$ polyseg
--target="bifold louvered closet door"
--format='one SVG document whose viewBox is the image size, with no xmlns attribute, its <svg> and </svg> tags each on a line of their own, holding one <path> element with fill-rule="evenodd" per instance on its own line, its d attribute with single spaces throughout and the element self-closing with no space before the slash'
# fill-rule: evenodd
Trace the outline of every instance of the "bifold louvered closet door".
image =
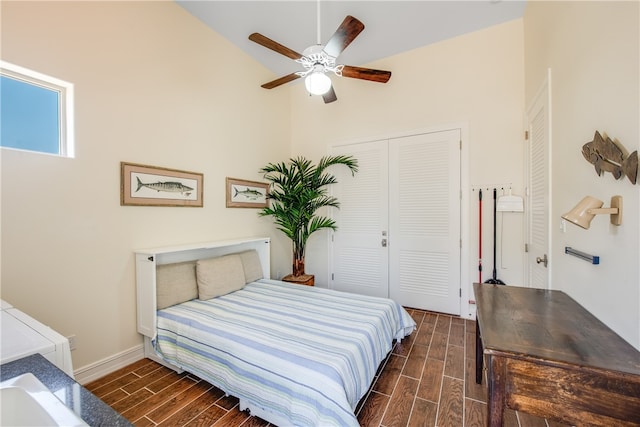
<svg viewBox="0 0 640 427">
<path fill-rule="evenodd" d="M 360 172 L 353 178 L 347 171 L 335 169 L 339 183 L 333 186 L 333 194 L 339 198 L 341 208 L 333 213 L 339 229 L 332 235 L 330 263 L 330 286 L 335 289 L 363 294 L 390 297 L 405 306 L 456 314 L 460 311 L 460 129 L 453 129 L 370 142 L 334 147 L 333 154 L 350 154 L 359 160 Z"/>
</svg>

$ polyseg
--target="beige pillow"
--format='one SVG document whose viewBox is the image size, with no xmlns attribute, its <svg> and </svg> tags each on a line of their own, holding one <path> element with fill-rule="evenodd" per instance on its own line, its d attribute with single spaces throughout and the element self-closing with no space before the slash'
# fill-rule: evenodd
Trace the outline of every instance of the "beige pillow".
<svg viewBox="0 0 640 427">
<path fill-rule="evenodd" d="M 259 256 L 256 250 L 251 250 L 238 253 L 241 259 L 243 267 L 245 283 L 249 283 L 263 278 L 263 272 L 262 267 Z"/>
<path fill-rule="evenodd" d="M 188 262 L 160 265 L 156 267 L 156 282 L 157 308 L 161 309 L 193 299 L 198 298 L 198 290 L 196 280 L 196 261 L 188 261 Z"/>
<path fill-rule="evenodd" d="M 241 289 L 245 284 L 245 278 L 241 259 L 237 254 L 233 254 L 220 257 L 198 260 L 196 264 L 196 273 L 199 299 L 204 300 L 210 299 L 219 296 Z"/>
</svg>

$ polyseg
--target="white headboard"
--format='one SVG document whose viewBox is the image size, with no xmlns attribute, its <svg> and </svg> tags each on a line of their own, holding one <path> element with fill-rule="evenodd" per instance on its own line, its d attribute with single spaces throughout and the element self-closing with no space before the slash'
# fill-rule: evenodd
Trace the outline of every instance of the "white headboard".
<svg viewBox="0 0 640 427">
<path fill-rule="evenodd" d="M 232 253 L 255 249 L 260 257 L 264 278 L 270 278 L 270 238 L 246 238 L 234 240 L 213 242 L 207 242 L 194 244 L 135 250 L 136 262 L 137 314 L 137 329 L 139 333 L 150 338 L 155 338 L 157 304 L 156 297 L 156 266 L 165 264 L 216 257 Z"/>
</svg>

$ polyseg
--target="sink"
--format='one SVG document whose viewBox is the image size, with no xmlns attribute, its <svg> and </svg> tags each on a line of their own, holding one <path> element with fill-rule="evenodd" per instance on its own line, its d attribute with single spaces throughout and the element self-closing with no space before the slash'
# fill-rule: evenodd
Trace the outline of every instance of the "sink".
<svg viewBox="0 0 640 427">
<path fill-rule="evenodd" d="M 2 409 L 0 416 L 0 426 L 89 426 L 81 418 L 61 401 L 31 373 L 26 373 L 0 383 L 0 405 Z"/>
</svg>

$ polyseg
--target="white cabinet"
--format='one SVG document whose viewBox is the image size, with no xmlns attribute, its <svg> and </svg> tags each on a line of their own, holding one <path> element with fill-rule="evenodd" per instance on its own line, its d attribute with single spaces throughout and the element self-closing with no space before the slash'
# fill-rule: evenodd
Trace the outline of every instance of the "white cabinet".
<svg viewBox="0 0 640 427">
<path fill-rule="evenodd" d="M 69 344 L 68 339 L 47 326 L 41 323 L 1 299 L 1 328 L 0 363 L 5 363 L 38 353 L 42 355 L 72 378 L 74 378 Z"/>
</svg>

